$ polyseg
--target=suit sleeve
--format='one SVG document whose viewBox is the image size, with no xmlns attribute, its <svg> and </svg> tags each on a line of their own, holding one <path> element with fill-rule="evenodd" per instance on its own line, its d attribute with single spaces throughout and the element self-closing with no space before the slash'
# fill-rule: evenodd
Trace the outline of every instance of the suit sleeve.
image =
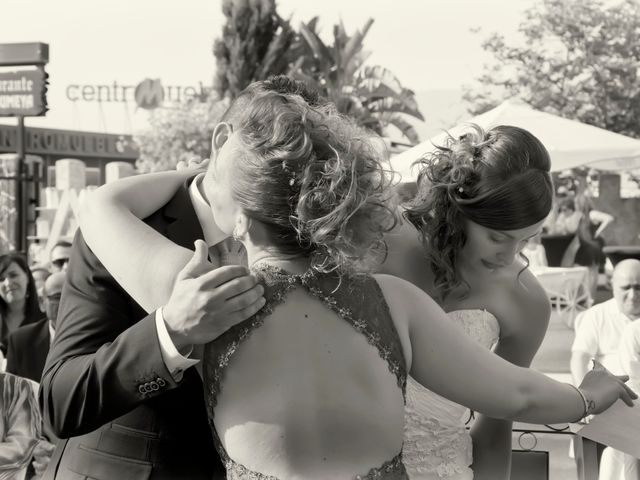
<svg viewBox="0 0 640 480">
<path fill-rule="evenodd" d="M 110 275 L 91 251 L 78 231 L 75 238 L 66 282 L 63 289 L 54 341 L 45 366 L 40 393 L 40 402 L 44 417 L 59 438 L 81 435 L 94 430 L 135 408 L 139 404 L 177 385 L 164 364 L 157 336 L 154 313 L 144 316 L 130 298 Z"/>
</svg>

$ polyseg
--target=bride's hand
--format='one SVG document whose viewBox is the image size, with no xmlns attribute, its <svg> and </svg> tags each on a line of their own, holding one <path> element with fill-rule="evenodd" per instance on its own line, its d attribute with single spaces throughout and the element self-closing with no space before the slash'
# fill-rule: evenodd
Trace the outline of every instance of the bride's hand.
<svg viewBox="0 0 640 480">
<path fill-rule="evenodd" d="M 626 375 L 620 376 L 616 376 L 604 369 L 597 368 L 588 372 L 585 376 L 579 388 L 586 397 L 588 405 L 586 414 L 595 414 L 603 412 L 620 398 L 629 406 L 634 406 L 633 400 L 638 398 L 637 394 L 624 383 L 630 378 Z"/>
<path fill-rule="evenodd" d="M 177 163 L 176 168 L 178 171 L 187 169 L 190 170 L 198 170 L 203 169 L 203 170 L 207 168 L 209 163 L 209 158 L 204 159 L 200 157 L 194 155 L 187 160 L 188 161 L 181 160 Z"/>
</svg>

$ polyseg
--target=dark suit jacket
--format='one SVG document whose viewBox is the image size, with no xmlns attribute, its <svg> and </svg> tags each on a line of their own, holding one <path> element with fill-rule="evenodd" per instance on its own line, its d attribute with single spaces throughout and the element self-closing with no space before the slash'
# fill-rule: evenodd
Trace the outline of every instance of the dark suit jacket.
<svg viewBox="0 0 640 480">
<path fill-rule="evenodd" d="M 63 480 L 92 478 L 97 480 L 224 479 L 223 467 L 214 449 L 205 406 L 202 382 L 194 368 L 187 369 L 180 384 L 176 384 L 163 362 L 155 324 L 155 313 L 148 314 L 120 287 L 90 250 L 78 230 L 71 255 L 67 281 L 63 289 L 55 338 L 47 360 L 40 393 L 40 402 L 45 420 L 51 423 L 55 434 L 61 438 L 74 437 L 59 443 L 45 477 Z M 144 221 L 180 246 L 193 249 L 193 242 L 203 235 L 188 194 L 188 181 L 167 205 Z"/>
<path fill-rule="evenodd" d="M 25 325 L 16 329 L 9 335 L 8 339 L 7 362 L 6 371 L 13 374 L 33 380 L 39 383 L 41 379 L 47 355 L 49 351 L 50 339 L 49 323 L 48 319 L 44 318 L 36 323 Z"/>
</svg>

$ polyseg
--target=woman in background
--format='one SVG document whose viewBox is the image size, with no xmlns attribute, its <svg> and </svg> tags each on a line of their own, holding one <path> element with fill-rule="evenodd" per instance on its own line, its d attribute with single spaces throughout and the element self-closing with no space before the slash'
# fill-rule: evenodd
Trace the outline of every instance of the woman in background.
<svg viewBox="0 0 640 480">
<path fill-rule="evenodd" d="M 42 318 L 43 314 L 40 309 L 38 295 L 35 283 L 25 258 L 22 254 L 16 252 L 0 256 L 0 351 L 6 357 L 6 342 L 8 335 L 20 326 L 36 322 Z"/>
</svg>

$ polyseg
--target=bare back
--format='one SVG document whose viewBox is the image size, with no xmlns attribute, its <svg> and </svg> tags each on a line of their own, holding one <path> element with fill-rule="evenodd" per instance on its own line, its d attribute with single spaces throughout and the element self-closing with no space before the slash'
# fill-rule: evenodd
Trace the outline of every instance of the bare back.
<svg viewBox="0 0 640 480">
<path fill-rule="evenodd" d="M 373 278 L 364 276 L 339 278 L 333 274 L 306 273 L 298 277 L 267 266 L 259 273 L 265 280 L 267 304 L 258 315 L 234 327 L 206 348 L 204 370 L 208 409 L 219 452 L 231 471 L 286 478 L 363 478 L 383 472 L 385 476 L 375 478 L 406 479 L 400 457 L 402 447 L 406 374 L 404 351 L 379 286 Z"/>
</svg>

